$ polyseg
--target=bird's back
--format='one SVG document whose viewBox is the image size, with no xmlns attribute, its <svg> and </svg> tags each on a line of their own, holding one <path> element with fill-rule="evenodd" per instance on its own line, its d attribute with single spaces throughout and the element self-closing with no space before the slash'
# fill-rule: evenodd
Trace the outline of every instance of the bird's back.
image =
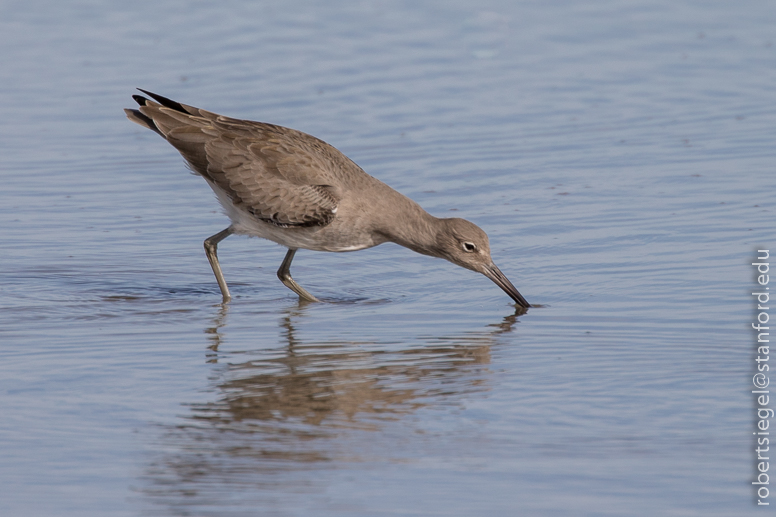
<svg viewBox="0 0 776 517">
<path fill-rule="evenodd" d="M 161 96 L 144 91 L 157 102 L 138 96 L 134 96 L 140 107 L 134 110 L 125 110 L 129 119 L 160 134 L 181 153 L 193 170 L 226 195 L 235 207 L 245 211 L 259 219 L 281 227 L 300 226 L 324 226 L 330 223 L 345 192 L 370 179 L 357 165 L 332 146 L 306 133 L 266 123 L 235 119 L 176 102 Z"/>
</svg>

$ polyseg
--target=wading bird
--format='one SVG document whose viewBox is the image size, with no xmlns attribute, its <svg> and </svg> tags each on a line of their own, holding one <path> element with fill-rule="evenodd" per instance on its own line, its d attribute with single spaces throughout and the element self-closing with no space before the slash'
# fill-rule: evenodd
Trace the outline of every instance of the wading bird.
<svg viewBox="0 0 776 517">
<path fill-rule="evenodd" d="M 393 242 L 422 254 L 445 259 L 460 266 L 483 274 L 497 284 L 523 309 L 531 306 L 492 261 L 487 234 L 471 222 L 458 218 L 438 218 L 429 214 L 416 203 L 368 174 L 334 147 L 308 134 L 271 124 L 231 118 L 180 103 L 141 89 L 150 99 L 134 94 L 139 109 L 124 109 L 130 120 L 159 134 L 182 154 L 192 170 L 204 178 L 213 190 L 231 222 L 229 227 L 205 240 L 204 247 L 225 302 L 232 299 L 217 257 L 217 244 L 231 234 L 243 234 L 265 238 L 287 247 L 288 251 L 277 273 L 280 280 L 303 300 L 320 301 L 293 280 L 289 267 L 298 249 L 334 252 L 362 250 L 387 242 Z"/>
</svg>

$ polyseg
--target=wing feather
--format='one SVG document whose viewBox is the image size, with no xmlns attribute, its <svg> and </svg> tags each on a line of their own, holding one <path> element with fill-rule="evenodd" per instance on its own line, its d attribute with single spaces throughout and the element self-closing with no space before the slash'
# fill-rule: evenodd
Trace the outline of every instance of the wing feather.
<svg viewBox="0 0 776 517">
<path fill-rule="evenodd" d="M 194 170 L 223 190 L 235 206 L 244 210 L 261 220 L 280 226 L 323 226 L 329 224 L 335 216 L 339 200 L 339 189 L 335 187 L 338 169 L 357 166 L 331 146 L 307 134 L 274 125 L 225 117 L 145 92 L 162 103 L 157 103 L 139 96 L 143 101 L 138 110 L 127 110 L 130 119 L 157 131 L 181 153 Z"/>
</svg>

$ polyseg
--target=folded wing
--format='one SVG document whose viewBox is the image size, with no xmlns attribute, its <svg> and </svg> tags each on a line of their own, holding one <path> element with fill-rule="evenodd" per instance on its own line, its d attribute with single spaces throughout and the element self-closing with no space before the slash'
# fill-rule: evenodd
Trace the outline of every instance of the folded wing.
<svg viewBox="0 0 776 517">
<path fill-rule="evenodd" d="M 329 224 L 335 216 L 339 198 L 338 191 L 332 186 L 336 168 L 356 166 L 335 149 L 319 139 L 297 131 L 265 123 L 234 119 L 182 104 L 145 91 L 158 103 L 140 96 L 133 96 L 140 106 L 138 110 L 125 110 L 131 120 L 160 134 L 181 153 L 193 170 L 207 179 L 228 195 L 236 207 L 244 210 L 261 220 L 283 227 L 294 226 L 323 226 Z"/>
</svg>

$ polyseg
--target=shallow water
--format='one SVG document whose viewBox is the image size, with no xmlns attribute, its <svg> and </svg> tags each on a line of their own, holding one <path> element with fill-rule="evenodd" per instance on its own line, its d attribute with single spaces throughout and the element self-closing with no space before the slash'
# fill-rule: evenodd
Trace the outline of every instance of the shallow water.
<svg viewBox="0 0 776 517">
<path fill-rule="evenodd" d="M 611 1 L 578 2 L 400 2 L 247 4 L 238 2 L 190 3 L 7 2 L 1 9 L 2 81 L 0 232 L 4 245 L 0 282 L 0 511 L 5 515 L 754 515 L 754 413 L 751 395 L 754 262 L 756 249 L 774 249 L 774 25 L 776 14 L 769 3 Z M 155 135 L 123 119 L 136 86 L 214 111 L 294 127 L 322 138 L 436 215 L 467 217 L 488 231 L 495 260 L 535 308 L 517 317 L 509 299 L 486 278 L 393 245 L 347 254 L 297 253 L 293 276 L 326 304 L 301 304 L 274 276 L 285 250 L 264 240 L 231 237 L 218 250 L 235 300 L 223 308 L 201 241 L 228 225 L 204 181 L 187 173 L 178 154 Z"/>
</svg>

